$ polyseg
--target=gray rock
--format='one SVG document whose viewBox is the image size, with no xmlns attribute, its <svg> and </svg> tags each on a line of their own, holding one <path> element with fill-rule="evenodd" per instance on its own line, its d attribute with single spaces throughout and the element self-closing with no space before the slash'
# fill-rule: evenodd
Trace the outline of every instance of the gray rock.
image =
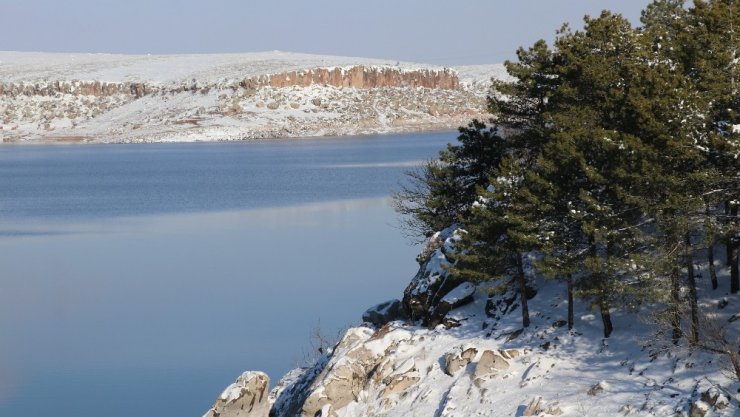
<svg viewBox="0 0 740 417">
<path fill-rule="evenodd" d="M 370 308 L 363 313 L 362 320 L 365 322 L 371 323 L 379 327 L 396 320 L 403 320 L 407 318 L 402 304 L 400 300 L 394 299 L 377 305 Z"/>
<path fill-rule="evenodd" d="M 203 417 L 268 417 L 270 410 L 270 403 L 268 399 L 269 378 L 265 373 L 259 372 L 245 372 L 219 396 L 214 405 Z"/>
<path fill-rule="evenodd" d="M 453 376 L 455 373 L 469 364 L 477 354 L 477 349 L 471 347 L 461 352 L 457 351 L 450 352 L 446 354 L 444 358 L 445 362 L 444 372 L 448 375 Z"/>
<path fill-rule="evenodd" d="M 463 280 L 441 271 L 435 266 L 442 262 L 449 262 L 445 254 L 448 250 L 453 250 L 454 243 L 451 238 L 456 231 L 455 227 L 450 227 L 430 238 L 421 256 L 417 259 L 420 263 L 420 269 L 404 291 L 403 301 L 404 309 L 412 320 L 420 320 L 429 327 L 434 327 L 440 323 L 443 316 L 439 317 L 439 310 L 436 315 L 435 320 L 431 320 L 432 316 L 443 297 L 455 288 L 462 284 Z"/>
<path fill-rule="evenodd" d="M 693 403 L 690 410 L 689 417 L 704 417 L 708 412 L 710 408 L 709 404 L 705 402 L 700 400 Z"/>
<path fill-rule="evenodd" d="M 544 404 L 541 397 L 537 396 L 538 397 L 533 398 L 524 410 L 522 414 L 523 417 L 531 417 L 541 413 L 544 411 Z"/>
<path fill-rule="evenodd" d="M 473 377 L 474 380 L 481 380 L 490 376 L 496 375 L 498 373 L 509 368 L 509 363 L 502 357 L 490 350 L 485 350 L 482 355 L 476 366 Z"/>
<path fill-rule="evenodd" d="M 601 381 L 590 388 L 587 393 L 590 396 L 594 396 L 604 392 L 607 387 L 607 385 L 605 381 Z"/>
<path fill-rule="evenodd" d="M 433 327 L 443 322 L 447 313 L 455 309 L 468 304 L 472 302 L 476 288 L 474 284 L 466 281 L 456 286 L 445 295 L 433 309 L 430 315 L 428 326 Z"/>
<path fill-rule="evenodd" d="M 729 405 L 729 401 L 716 387 L 711 387 L 701 395 L 701 400 L 705 402 L 711 406 L 721 410 L 725 408 Z"/>
</svg>

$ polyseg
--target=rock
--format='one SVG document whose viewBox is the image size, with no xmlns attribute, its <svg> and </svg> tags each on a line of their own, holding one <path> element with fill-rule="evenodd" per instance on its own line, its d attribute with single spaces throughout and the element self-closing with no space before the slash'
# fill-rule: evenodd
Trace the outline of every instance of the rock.
<svg viewBox="0 0 740 417">
<path fill-rule="evenodd" d="M 383 394 L 386 397 L 391 395 L 400 393 L 405 392 L 409 388 L 415 384 L 420 380 L 419 376 L 412 375 L 412 376 L 403 375 L 389 381 L 385 390 Z"/>
<path fill-rule="evenodd" d="M 505 350 L 499 350 L 499 354 L 505 359 L 512 359 L 522 355 L 522 354 L 523 353 L 516 349 L 509 349 Z"/>
<path fill-rule="evenodd" d="M 565 326 L 567 323 L 567 321 L 563 320 L 557 320 L 559 321 L 555 321 L 552 325 L 553 328 L 559 328 Z"/>
<path fill-rule="evenodd" d="M 420 263 L 419 270 L 404 291 L 403 304 L 407 314 L 413 320 L 420 320 L 429 327 L 434 327 L 439 324 L 444 316 L 440 315 L 441 311 L 436 312 L 434 321 L 431 320 L 433 314 L 443 297 L 464 282 L 462 279 L 451 276 L 441 266 L 449 263 L 444 252 L 453 250 L 457 231 L 453 226 L 430 237 L 423 252 L 417 259 Z"/>
<path fill-rule="evenodd" d="M 453 328 L 462 326 L 459 320 L 453 318 L 445 317 L 442 321 L 442 325 L 447 329 Z"/>
<path fill-rule="evenodd" d="M 700 400 L 693 403 L 690 409 L 689 417 L 703 417 L 707 414 L 710 409 L 710 405 L 705 402 Z"/>
<path fill-rule="evenodd" d="M 267 104 L 267 108 L 271 110 L 277 110 L 280 106 L 280 104 L 278 102 L 274 101 Z"/>
<path fill-rule="evenodd" d="M 601 381 L 590 388 L 587 393 L 590 396 L 594 396 L 599 394 L 605 391 L 608 386 L 608 385 L 605 381 Z"/>
<path fill-rule="evenodd" d="M 544 405 L 541 397 L 537 396 L 538 397 L 533 398 L 524 410 L 522 414 L 523 417 L 531 417 L 541 413 L 544 411 Z"/>
<path fill-rule="evenodd" d="M 562 409 L 556 404 L 555 404 L 548 406 L 548 407 L 545 413 L 549 415 L 558 416 L 558 415 L 562 415 L 563 413 Z"/>
<path fill-rule="evenodd" d="M 504 358 L 489 350 L 485 350 L 482 355 L 476 366 L 473 377 L 474 380 L 481 380 L 488 377 L 496 375 L 500 371 L 508 369 L 510 365 Z"/>
<path fill-rule="evenodd" d="M 473 359 L 477 354 L 477 349 L 471 347 L 461 352 L 459 351 L 455 351 L 445 354 L 444 359 L 445 364 L 444 367 L 444 372 L 448 375 L 453 376 L 458 370 L 467 366 Z"/>
<path fill-rule="evenodd" d="M 506 343 L 515 339 L 523 333 L 524 329 L 519 329 L 515 331 L 511 333 L 510 333 L 506 339 Z"/>
<path fill-rule="evenodd" d="M 270 409 L 270 403 L 268 399 L 269 378 L 265 373 L 249 371 L 243 374 L 220 395 L 213 406 L 203 417 L 268 417 Z"/>
<path fill-rule="evenodd" d="M 707 390 L 701 395 L 701 400 L 705 402 L 711 406 L 721 410 L 725 408 L 729 405 L 729 401 L 716 387 L 712 387 Z"/>
<path fill-rule="evenodd" d="M 474 284 L 466 281 L 460 284 L 444 295 L 437 305 L 431 312 L 428 327 L 434 327 L 441 322 L 442 322 L 447 313 L 454 309 L 470 303 L 472 303 L 476 288 Z"/>
<path fill-rule="evenodd" d="M 365 311 L 362 316 L 362 320 L 365 322 L 371 323 L 379 327 L 384 325 L 389 322 L 397 320 L 403 320 L 407 318 L 402 304 L 400 300 L 394 299 L 395 300 L 390 300 L 372 307 Z"/>
<path fill-rule="evenodd" d="M 404 392 L 419 381 L 420 377 L 414 360 L 412 359 L 401 364 L 398 368 L 393 371 L 393 374 L 383 379 L 383 385 L 385 385 L 382 396 L 386 398 L 394 394 L 399 394 Z"/>
</svg>

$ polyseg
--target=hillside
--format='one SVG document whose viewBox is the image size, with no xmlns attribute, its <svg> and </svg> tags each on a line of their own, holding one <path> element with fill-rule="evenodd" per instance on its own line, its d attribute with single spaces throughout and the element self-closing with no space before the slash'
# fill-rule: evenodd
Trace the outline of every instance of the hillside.
<svg viewBox="0 0 740 417">
<path fill-rule="evenodd" d="M 275 51 L 260 53 L 208 55 L 133 56 L 127 55 L 0 52 L 0 136 L 3 142 L 140 142 L 249 139 L 256 138 L 348 135 L 457 128 L 474 117 L 485 117 L 485 98 L 490 77 L 503 77 L 504 71 L 501 65 L 473 66 L 455 68 L 360 58 L 310 55 Z"/>
<path fill-rule="evenodd" d="M 739 415 L 740 383 L 734 379 L 730 364 L 721 355 L 670 344 L 650 318 L 661 307 L 652 305 L 612 310 L 616 332 L 604 340 L 598 313 L 582 301 L 576 305 L 574 330 L 565 327 L 566 297 L 563 285 L 531 276 L 532 288 L 529 306 L 532 323 L 528 329 L 522 329 L 519 302 L 512 292 L 496 295 L 488 283 L 475 287 L 466 283 L 444 291 L 446 276 L 442 265 L 448 263 L 445 253 L 454 248 L 457 233 L 449 230 L 430 239 L 432 251 L 407 289 L 403 303 L 423 302 L 425 295 L 433 294 L 441 300 L 435 309 L 448 310 L 433 329 L 400 319 L 381 326 L 382 320 L 394 318 L 394 304 L 382 305 L 364 319 L 376 321 L 348 330 L 330 354 L 321 358 L 313 368 L 292 371 L 271 388 L 268 376 L 260 372 L 246 372 L 220 396 L 205 417 L 262 416 L 290 417 L 419 416 L 586 416 L 590 417 L 651 416 L 729 417 Z M 701 281 L 700 296 L 703 309 L 712 312 L 706 320 L 727 331 L 731 340 L 738 337 L 740 296 L 728 294 L 728 270 L 720 270 L 721 288 L 712 291 L 707 278 Z"/>
</svg>

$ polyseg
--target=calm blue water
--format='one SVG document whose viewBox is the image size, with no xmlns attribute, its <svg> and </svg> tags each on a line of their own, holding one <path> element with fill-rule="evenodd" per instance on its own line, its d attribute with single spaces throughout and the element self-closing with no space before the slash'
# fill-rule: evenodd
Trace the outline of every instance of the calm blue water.
<svg viewBox="0 0 740 417">
<path fill-rule="evenodd" d="M 319 323 L 324 332 L 334 336 L 342 327 L 357 323 L 364 307 L 398 296 L 417 268 L 414 259 L 419 248 L 409 246 L 396 227 L 397 221 L 387 199 L 408 167 L 435 155 L 456 133 L 425 134 L 242 143 L 76 146 L 0 146 L 0 416 L 200 416 L 225 386 L 246 369 L 265 370 L 275 380 L 299 363 L 309 345 L 309 332 Z"/>
</svg>

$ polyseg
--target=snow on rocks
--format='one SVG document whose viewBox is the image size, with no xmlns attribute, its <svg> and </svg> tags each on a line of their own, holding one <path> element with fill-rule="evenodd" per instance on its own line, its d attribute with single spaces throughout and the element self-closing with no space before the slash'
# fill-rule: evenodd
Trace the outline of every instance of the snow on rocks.
<svg viewBox="0 0 740 417">
<path fill-rule="evenodd" d="M 486 118 L 485 86 L 499 73 L 496 66 L 466 72 L 466 82 L 460 83 L 457 70 L 435 66 L 346 57 L 336 57 L 278 52 L 246 54 L 158 56 L 140 56 L 85 54 L 56 54 L 0 52 L 0 111 L 2 141 L 23 143 L 28 141 L 137 142 L 229 140 L 362 134 L 457 128 L 475 117 Z M 472 79 L 481 80 L 473 89 Z"/>
<path fill-rule="evenodd" d="M 400 300 L 394 299 L 379 304 L 370 308 L 363 313 L 362 318 L 363 321 L 379 327 L 391 321 L 400 320 L 407 318 L 402 304 Z"/>
<path fill-rule="evenodd" d="M 331 353 L 323 357 L 310 369 L 293 371 L 282 380 L 269 396 L 272 417 L 390 417 L 423 416 L 451 417 L 570 416 L 609 417 L 615 416 L 656 417 L 734 417 L 739 415 L 740 382 L 734 379 L 723 356 L 662 340 L 655 325 L 642 319 L 652 313 L 650 306 L 611 309 L 615 332 L 604 340 L 600 322 L 588 302 L 575 303 L 573 330 L 558 324 L 567 313 L 567 295 L 559 282 L 532 277 L 538 289 L 529 302 L 531 324 L 522 328 L 520 311 L 512 292 L 494 293 L 492 284 L 479 283 L 474 292 L 490 297 L 473 297 L 471 302 L 449 312 L 447 316 L 460 324 L 453 328 L 421 326 L 419 322 L 392 321 L 379 328 L 360 327 L 349 329 Z M 412 291 L 422 290 L 437 300 L 458 298 L 454 286 L 440 294 L 441 283 L 445 278 L 443 264 L 459 233 L 453 228 L 435 236 L 421 259 L 421 272 L 414 279 Z M 738 328 L 727 320 L 737 311 L 731 307 L 740 304 L 740 294 L 713 293 L 709 280 L 701 280 L 699 291 L 703 305 L 714 306 L 722 297 L 727 298 L 727 308 L 715 309 L 718 323 L 725 325 L 729 337 L 736 338 Z M 729 270 L 718 270 L 720 278 L 728 276 Z"/>
<path fill-rule="evenodd" d="M 214 405 L 203 417 L 268 417 L 271 405 L 268 399 L 269 378 L 265 373 L 250 371 L 242 374 L 235 382 L 225 389 L 216 401 Z"/>
<path fill-rule="evenodd" d="M 454 376 L 460 369 L 464 368 L 474 359 L 478 352 L 476 348 L 470 347 L 462 351 L 462 347 L 455 350 L 444 355 L 444 360 L 445 364 L 444 371 L 447 375 Z"/>
<path fill-rule="evenodd" d="M 446 314 L 452 309 L 463 305 L 472 300 L 475 287 L 471 284 L 448 274 L 445 268 L 452 266 L 446 254 L 454 250 L 455 242 L 460 239 L 461 229 L 449 228 L 436 234 L 430 238 L 420 258 L 420 269 L 404 291 L 403 301 L 404 307 L 412 320 L 420 320 L 429 327 L 434 327 L 441 322 Z M 454 290 L 443 304 L 444 297 Z"/>
<path fill-rule="evenodd" d="M 483 381 L 485 379 L 494 377 L 502 371 L 509 369 L 510 365 L 504 358 L 498 355 L 491 350 L 485 350 L 482 354 L 475 368 L 473 375 L 474 380 L 479 386 Z"/>
</svg>

